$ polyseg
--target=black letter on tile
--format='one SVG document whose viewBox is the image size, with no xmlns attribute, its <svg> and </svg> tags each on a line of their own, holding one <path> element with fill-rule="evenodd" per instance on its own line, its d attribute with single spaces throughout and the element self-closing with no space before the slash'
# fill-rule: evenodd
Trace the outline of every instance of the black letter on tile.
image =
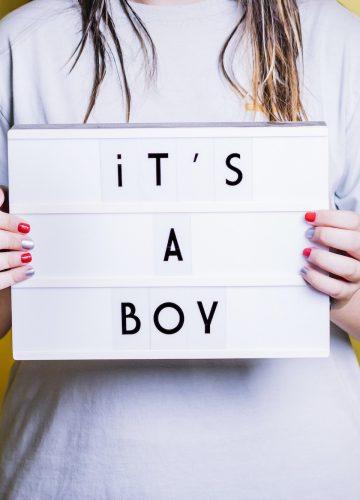
<svg viewBox="0 0 360 500">
<path fill-rule="evenodd" d="M 201 301 L 197 301 L 198 306 L 205 326 L 205 332 L 206 334 L 210 334 L 210 326 L 216 309 L 218 304 L 218 301 L 214 301 L 213 303 L 208 317 L 206 317 L 206 313 L 205 313 L 203 305 Z"/>
<path fill-rule="evenodd" d="M 122 167 L 121 163 L 118 163 L 117 168 L 118 166 L 118 186 L 121 187 L 122 187 Z M 117 157 L 118 160 L 121 160 L 121 154 L 118 154 Z"/>
<path fill-rule="evenodd" d="M 182 327 L 184 323 L 184 314 L 182 310 L 177 304 L 170 302 L 166 302 L 157 307 L 157 308 L 154 313 L 154 323 L 156 327 L 161 333 L 168 334 L 174 334 L 178 332 Z M 178 325 L 171 329 L 166 329 L 161 326 L 159 322 L 159 315 L 161 311 L 168 307 L 170 307 L 176 310 L 179 315 L 179 321 Z"/>
<path fill-rule="evenodd" d="M 122 331 L 122 335 L 136 334 L 140 329 L 141 325 L 141 322 L 138 316 L 135 315 L 135 311 L 136 309 L 134 304 L 125 302 L 121 304 L 121 315 Z M 131 318 L 135 321 L 135 325 L 133 329 L 127 329 L 127 318 Z M 129 307 L 130 311 L 128 314 L 126 311 L 127 307 L 128 309 Z"/>
<path fill-rule="evenodd" d="M 177 257 L 179 261 L 183 261 L 183 259 L 179 245 L 177 239 L 174 229 L 175 228 L 171 228 L 168 241 L 164 258 L 164 261 L 168 261 L 170 256 L 177 256 Z M 172 245 L 174 245 L 174 250 L 171 250 Z"/>
<path fill-rule="evenodd" d="M 148 156 L 149 160 L 151 158 L 155 158 L 156 160 L 156 185 L 160 186 L 161 184 L 161 159 L 166 158 L 167 158 L 170 156 L 166 153 L 149 153 Z"/>
<path fill-rule="evenodd" d="M 226 184 L 229 185 L 233 186 L 238 184 L 242 181 L 243 177 L 243 175 L 240 169 L 236 167 L 231 164 L 231 160 L 234 158 L 238 158 L 239 159 L 241 158 L 240 154 L 236 153 L 233 153 L 226 158 L 226 166 L 230 169 L 237 173 L 238 175 L 237 179 L 233 181 L 226 179 Z"/>
</svg>

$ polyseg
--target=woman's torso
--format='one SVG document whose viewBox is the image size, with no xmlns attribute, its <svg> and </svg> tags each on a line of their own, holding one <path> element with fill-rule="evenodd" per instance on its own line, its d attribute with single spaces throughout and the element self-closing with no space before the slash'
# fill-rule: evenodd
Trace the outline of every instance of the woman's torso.
<svg viewBox="0 0 360 500">
<path fill-rule="evenodd" d="M 324 359 L 263 360 L 22 362 L 15 365 L 4 406 L 1 434 L 4 450 L 0 476 L 4 497 L 19 500 L 31 497 L 39 500 L 52 498 L 137 499 L 301 499 L 354 500 L 360 496 L 358 465 L 360 461 L 360 383 L 358 367 L 347 335 L 332 327 L 331 357 Z M 129 69 L 130 82 L 134 88 L 132 122 L 209 121 L 242 121 L 251 119 L 242 101 L 233 94 L 217 72 L 217 54 L 235 19 L 235 3 L 231 0 L 208 0 L 202 3 L 173 8 L 134 6 L 145 21 L 157 47 L 159 58 L 158 86 L 147 88 L 141 77 L 139 55 Z M 2 68 L 11 61 L 5 40 L 8 32 L 15 41 L 11 53 L 12 73 L 1 80 L 0 98 L 4 113 L 16 123 L 81 123 L 86 109 L 91 86 L 92 53 L 86 49 L 76 69 L 68 76 L 65 64 L 79 38 L 80 20 L 74 9 L 54 13 L 72 4 L 71 0 L 36 0 L 3 24 L 0 47 Z M 330 29 L 345 26 L 349 31 L 349 41 L 360 40 L 355 33 L 355 21 L 332 2 L 308 1 L 301 6 L 304 33 L 305 91 L 304 98 L 310 119 L 327 121 L 330 133 L 331 155 L 331 191 L 344 196 L 344 203 L 352 202 L 345 195 L 351 186 L 343 180 L 346 167 L 345 132 L 351 103 L 355 101 L 355 74 L 349 74 L 354 51 L 347 51 L 344 35 L 335 43 Z M 124 122 L 123 104 L 115 72 L 109 71 L 90 122 Z M 127 60 L 132 61 L 137 48 L 114 0 L 112 4 L 124 44 Z M 248 64 L 237 70 L 247 79 Z M 360 77 L 360 65 L 353 69 Z M 13 102 L 8 98 L 12 88 Z"/>
</svg>

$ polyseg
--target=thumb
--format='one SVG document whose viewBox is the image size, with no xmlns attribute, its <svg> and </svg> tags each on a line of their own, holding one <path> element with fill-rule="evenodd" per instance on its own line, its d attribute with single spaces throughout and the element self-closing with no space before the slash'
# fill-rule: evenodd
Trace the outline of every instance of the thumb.
<svg viewBox="0 0 360 500">
<path fill-rule="evenodd" d="M 8 188 L 5 186 L 0 185 L 0 209 L 1 207 L 3 211 L 8 211 Z"/>
</svg>

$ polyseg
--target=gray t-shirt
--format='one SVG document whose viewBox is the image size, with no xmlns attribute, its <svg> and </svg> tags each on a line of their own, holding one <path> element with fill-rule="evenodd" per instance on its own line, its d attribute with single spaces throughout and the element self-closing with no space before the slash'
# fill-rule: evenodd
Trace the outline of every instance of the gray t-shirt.
<svg viewBox="0 0 360 500">
<path fill-rule="evenodd" d="M 348 336 L 332 325 L 330 358 L 323 359 L 267 359 L 231 360 L 15 362 L 4 406 L 0 429 L 2 456 L 0 467 L 0 498 L 15 500 L 84 499 L 217 500 L 358 500 L 360 496 L 360 373 Z M 218 72 L 217 57 L 221 46 L 239 16 L 235 0 L 208 0 L 181 6 L 152 6 L 130 3 L 147 25 L 158 51 L 159 71 L 156 87 L 143 81 L 139 48 L 116 0 L 111 0 L 114 18 L 122 40 L 133 94 L 133 122 L 225 121 L 252 120 L 241 99 L 234 95 Z M 13 123 L 81 123 L 87 107 L 92 80 L 93 60 L 90 47 L 86 48 L 77 68 L 69 75 L 67 61 L 79 39 L 82 22 L 74 0 L 35 0 L 6 17 L 0 24 L 0 183 L 7 183 L 6 132 Z M 330 131 L 331 199 L 339 207 L 360 211 L 360 59 L 360 22 L 332 0 L 304 1 L 300 2 L 304 41 L 304 100 L 310 120 L 326 120 Z M 115 69 L 109 69 L 90 122 L 124 122 L 123 104 Z M 245 82 L 249 77 L 249 63 L 244 52 L 234 68 Z"/>
</svg>

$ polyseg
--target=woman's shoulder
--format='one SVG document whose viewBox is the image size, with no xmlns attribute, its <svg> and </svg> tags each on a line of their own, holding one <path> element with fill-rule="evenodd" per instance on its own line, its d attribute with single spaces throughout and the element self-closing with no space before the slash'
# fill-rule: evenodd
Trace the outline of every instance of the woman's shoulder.
<svg viewBox="0 0 360 500">
<path fill-rule="evenodd" d="M 360 17 L 351 12 L 336 0 L 298 0 L 301 17 L 304 47 L 304 52 L 307 62 L 312 61 L 311 67 L 315 73 L 320 70 L 318 77 L 327 82 L 329 96 L 332 90 L 339 95 L 339 99 L 350 101 L 352 107 L 354 102 L 359 99 L 360 63 L 359 53 L 360 41 Z"/>
<path fill-rule="evenodd" d="M 341 2 L 337 0 L 297 0 L 303 25 L 311 25 L 315 31 L 326 34 L 333 43 L 339 44 L 353 40 L 360 41 L 360 18 L 346 7 L 346 2 Z"/>
<path fill-rule="evenodd" d="M 43 28 L 52 29 L 54 23 L 62 25 L 63 29 L 66 29 L 63 16 L 68 16 L 73 14 L 73 9 L 77 9 L 78 3 L 76 0 L 34 0 L 21 6 L 8 14 L 0 20 L 0 54 L 7 51 L 10 47 L 13 48 L 24 40 L 27 40 L 35 32 Z"/>
</svg>

